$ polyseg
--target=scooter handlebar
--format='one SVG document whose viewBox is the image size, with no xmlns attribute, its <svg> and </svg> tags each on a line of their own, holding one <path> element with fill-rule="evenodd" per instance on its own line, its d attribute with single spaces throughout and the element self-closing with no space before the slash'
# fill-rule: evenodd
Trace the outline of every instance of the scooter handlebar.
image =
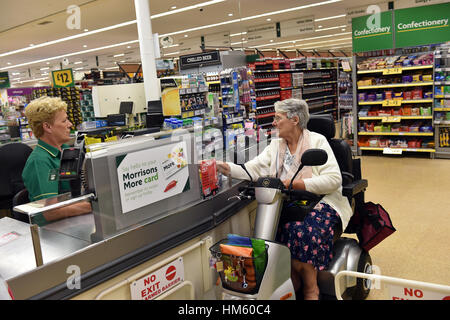
<svg viewBox="0 0 450 320">
<path fill-rule="evenodd" d="M 296 200 L 301 200 L 316 201 L 320 201 L 320 200 L 323 196 L 312 193 L 305 190 L 291 190 L 285 189 L 281 192 L 287 195 Z"/>
</svg>

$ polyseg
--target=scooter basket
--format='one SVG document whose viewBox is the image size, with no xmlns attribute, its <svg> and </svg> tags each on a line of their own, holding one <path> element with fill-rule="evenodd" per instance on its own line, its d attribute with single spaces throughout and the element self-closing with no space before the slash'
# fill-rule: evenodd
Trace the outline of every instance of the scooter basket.
<svg viewBox="0 0 450 320">
<path fill-rule="evenodd" d="M 252 256 L 250 257 L 224 253 L 223 246 L 229 243 L 229 239 L 223 239 L 212 246 L 209 249 L 212 255 L 212 259 L 215 261 L 214 265 L 220 276 L 222 284 L 224 288 L 238 292 L 249 294 L 253 294 L 258 292 L 265 270 L 267 263 L 267 255 L 268 245 L 265 245 L 265 251 L 256 256 Z M 238 249 L 244 247 L 235 247 Z"/>
</svg>

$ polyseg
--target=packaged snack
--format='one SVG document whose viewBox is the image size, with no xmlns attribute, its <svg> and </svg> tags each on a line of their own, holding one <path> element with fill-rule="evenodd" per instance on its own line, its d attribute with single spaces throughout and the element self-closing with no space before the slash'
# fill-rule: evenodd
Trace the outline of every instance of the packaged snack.
<svg viewBox="0 0 450 320">
<path fill-rule="evenodd" d="M 425 126 L 421 126 L 419 129 L 420 132 L 432 132 L 432 127 L 427 125 L 423 125 Z"/>
<path fill-rule="evenodd" d="M 422 99 L 423 97 L 423 90 L 419 88 L 418 89 L 414 89 L 412 92 L 413 96 L 412 95 L 412 99 Z"/>
<path fill-rule="evenodd" d="M 420 115 L 426 116 L 430 116 L 431 114 L 431 107 L 420 107 Z"/>
<path fill-rule="evenodd" d="M 203 197 L 207 197 L 211 195 L 215 195 L 218 190 L 219 186 L 219 181 L 217 172 L 216 167 L 216 162 L 215 158 L 210 160 L 205 160 L 201 162 L 200 167 L 200 176 L 202 192 Z"/>
<path fill-rule="evenodd" d="M 367 93 L 359 93 L 358 96 L 358 101 L 365 102 L 363 101 L 367 101 Z"/>
<path fill-rule="evenodd" d="M 418 82 L 422 81 L 422 75 L 420 74 L 416 74 L 412 76 L 412 82 Z"/>
<path fill-rule="evenodd" d="M 404 75 L 406 76 L 402 76 L 402 82 L 405 83 L 409 83 L 413 81 L 413 77 L 410 75 Z"/>
<path fill-rule="evenodd" d="M 370 109 L 368 108 L 361 108 L 358 113 L 358 116 L 362 117 L 367 116 Z"/>
<path fill-rule="evenodd" d="M 395 92 L 393 96 L 393 100 L 403 100 L 403 92 Z"/>
<path fill-rule="evenodd" d="M 403 91 L 403 96 L 404 100 L 411 100 L 413 95 L 412 92 L 413 91 L 405 91 L 404 93 Z"/>
<path fill-rule="evenodd" d="M 403 66 L 403 64 L 404 60 L 408 58 L 407 56 L 400 56 L 400 58 L 396 60 L 395 65 L 396 66 L 401 67 L 399 66 Z"/>
<path fill-rule="evenodd" d="M 388 147 L 388 144 L 389 140 L 387 139 L 380 139 L 379 142 L 379 147 Z"/>
<path fill-rule="evenodd" d="M 416 148 L 416 140 L 414 139 L 410 140 L 408 142 L 408 148 Z"/>
<path fill-rule="evenodd" d="M 368 142 L 369 142 L 369 146 L 372 147 L 378 147 L 379 143 L 379 140 L 376 138 L 370 138 Z"/>
<path fill-rule="evenodd" d="M 358 146 L 361 147 L 368 147 L 369 145 L 369 137 L 364 136 L 360 136 L 359 138 L 358 136 Z"/>
<path fill-rule="evenodd" d="M 373 93 L 367 95 L 367 101 L 376 101 L 376 94 L 371 94 Z"/>
<path fill-rule="evenodd" d="M 419 129 L 421 124 L 416 122 L 414 123 L 410 126 L 409 127 L 409 132 L 419 132 Z"/>
<path fill-rule="evenodd" d="M 430 74 L 426 75 L 422 75 L 422 81 L 433 81 L 433 76 Z"/>
<path fill-rule="evenodd" d="M 450 86 L 446 86 L 448 85 L 444 86 L 444 94 L 446 94 L 450 93 Z"/>
<path fill-rule="evenodd" d="M 390 90 L 391 91 L 385 91 L 384 94 L 386 100 L 391 100 L 393 97 L 394 92 Z"/>
<path fill-rule="evenodd" d="M 402 115 L 407 116 L 411 116 L 411 107 L 407 106 L 404 106 L 400 109 L 402 109 Z"/>
<path fill-rule="evenodd" d="M 414 108 L 411 108 L 411 116 L 419 116 L 420 114 L 420 108 L 416 107 L 412 107 Z"/>
<path fill-rule="evenodd" d="M 378 113 L 379 116 L 391 116 L 392 114 L 392 109 L 388 109 L 385 108 L 381 109 Z"/>
</svg>

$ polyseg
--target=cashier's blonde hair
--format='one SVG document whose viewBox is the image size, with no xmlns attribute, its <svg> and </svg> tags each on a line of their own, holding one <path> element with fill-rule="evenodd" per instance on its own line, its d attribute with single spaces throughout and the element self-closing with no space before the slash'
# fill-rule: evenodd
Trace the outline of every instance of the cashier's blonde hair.
<svg viewBox="0 0 450 320">
<path fill-rule="evenodd" d="M 36 138 L 42 137 L 44 133 L 43 125 L 45 122 L 53 124 L 56 113 L 60 111 L 67 111 L 67 105 L 61 98 L 44 96 L 30 102 L 25 109 L 25 115 L 28 120 L 30 126 Z"/>
</svg>

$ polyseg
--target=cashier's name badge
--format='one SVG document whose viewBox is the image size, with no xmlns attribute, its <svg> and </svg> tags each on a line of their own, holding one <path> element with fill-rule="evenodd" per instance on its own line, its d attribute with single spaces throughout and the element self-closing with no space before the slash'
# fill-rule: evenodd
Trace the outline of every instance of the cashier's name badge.
<svg viewBox="0 0 450 320">
<path fill-rule="evenodd" d="M 184 151 L 182 146 L 181 148 L 179 145 L 172 149 L 172 152 L 167 155 L 167 159 L 162 162 L 162 166 L 165 177 L 167 179 L 182 169 L 187 165 L 187 160 L 186 160 Z"/>
<path fill-rule="evenodd" d="M 53 169 L 49 171 L 49 175 L 48 180 L 51 181 L 57 181 L 59 177 L 59 173 L 57 169 Z"/>
</svg>

